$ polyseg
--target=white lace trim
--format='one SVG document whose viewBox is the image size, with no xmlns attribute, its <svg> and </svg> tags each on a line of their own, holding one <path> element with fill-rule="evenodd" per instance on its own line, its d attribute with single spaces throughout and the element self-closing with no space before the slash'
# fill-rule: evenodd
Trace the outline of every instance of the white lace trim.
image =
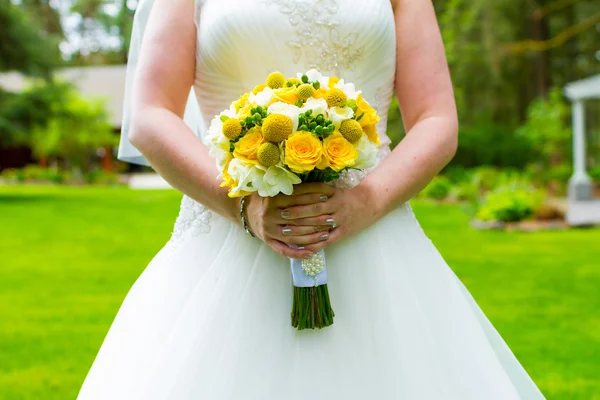
<svg viewBox="0 0 600 400">
<path fill-rule="evenodd" d="M 179 215 L 176 220 L 171 238 L 169 242 L 173 244 L 182 242 L 185 238 L 196 237 L 202 234 L 206 234 L 210 232 L 210 220 L 212 216 L 212 212 L 205 206 L 193 200 L 187 196 L 183 196 L 181 203 Z"/>
<path fill-rule="evenodd" d="M 332 71 L 339 76 L 341 69 L 353 71 L 355 67 L 355 63 L 362 60 L 364 56 L 364 46 L 356 47 L 358 33 L 353 32 L 343 37 L 338 28 L 339 23 L 335 18 L 339 10 L 337 1 L 333 0 L 264 0 L 267 5 L 273 4 L 279 7 L 279 11 L 288 16 L 290 24 L 293 26 L 295 37 L 286 44 L 292 49 L 294 56 L 294 63 L 299 63 L 303 58 L 306 69 L 316 68 L 323 72 Z"/>
</svg>

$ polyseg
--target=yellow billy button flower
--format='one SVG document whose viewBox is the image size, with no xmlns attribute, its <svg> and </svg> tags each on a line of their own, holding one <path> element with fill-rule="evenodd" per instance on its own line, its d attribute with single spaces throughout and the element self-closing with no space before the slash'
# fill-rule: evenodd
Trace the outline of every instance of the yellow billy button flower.
<svg viewBox="0 0 600 400">
<path fill-rule="evenodd" d="M 314 87 L 310 84 L 303 84 L 301 85 L 295 89 L 295 92 L 299 99 L 304 101 L 313 96 L 315 92 L 315 91 Z"/>
<path fill-rule="evenodd" d="M 234 151 L 233 153 L 234 157 L 253 164 L 258 164 L 258 150 L 263 143 L 265 143 L 265 139 L 259 127 L 254 127 L 247 132 L 239 141 L 234 144 Z"/>
<path fill-rule="evenodd" d="M 229 118 L 223 123 L 222 130 L 224 136 L 231 140 L 237 139 L 241 135 L 242 127 L 240 121 L 236 118 Z"/>
<path fill-rule="evenodd" d="M 371 125 L 367 125 L 363 127 L 364 131 L 368 138 L 371 142 L 377 144 L 379 147 L 380 143 L 380 139 L 375 125 L 373 124 Z"/>
<path fill-rule="evenodd" d="M 339 131 L 343 136 L 347 140 L 351 143 L 357 142 L 361 137 L 363 133 L 363 130 L 359 122 L 353 119 L 343 120 L 340 126 Z"/>
<path fill-rule="evenodd" d="M 338 172 L 347 167 L 351 167 L 354 163 L 358 155 L 356 148 L 351 143 L 345 139 L 339 131 L 337 131 L 325 139 L 323 143 L 324 153 L 329 165 L 334 171 Z"/>
<path fill-rule="evenodd" d="M 284 87 L 286 81 L 285 77 L 282 73 L 278 72 L 273 72 L 268 76 L 266 81 L 266 85 L 272 89 L 276 89 Z"/>
<path fill-rule="evenodd" d="M 266 167 L 270 167 L 278 164 L 280 160 L 280 151 L 278 145 L 270 142 L 266 142 L 261 145 L 258 149 L 257 156 L 258 160 L 262 165 Z"/>
<path fill-rule="evenodd" d="M 346 105 L 347 97 L 345 93 L 341 89 L 333 88 L 326 93 L 324 97 L 329 107 L 343 107 Z"/>
<path fill-rule="evenodd" d="M 311 133 L 304 131 L 298 131 L 288 138 L 285 144 L 285 163 L 293 172 L 301 174 L 309 172 L 316 168 L 322 169 L 326 168 L 326 161 L 323 156 L 323 146 L 320 140 Z"/>
<path fill-rule="evenodd" d="M 270 114 L 263 122 L 262 126 L 263 132 L 264 137 L 269 141 L 277 143 L 286 140 L 292 132 L 293 128 L 293 122 L 290 118 L 285 115 L 281 114 Z"/>
<path fill-rule="evenodd" d="M 265 89 L 268 86 L 265 84 L 260 84 L 256 86 L 252 91 L 253 94 L 256 95 Z"/>
</svg>

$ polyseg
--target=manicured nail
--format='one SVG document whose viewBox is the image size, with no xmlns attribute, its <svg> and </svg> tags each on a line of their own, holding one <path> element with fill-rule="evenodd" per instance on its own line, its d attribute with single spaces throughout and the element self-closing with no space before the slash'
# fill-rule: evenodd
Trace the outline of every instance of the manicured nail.
<svg viewBox="0 0 600 400">
<path fill-rule="evenodd" d="M 334 220 L 333 218 L 329 218 L 327 219 L 326 220 L 326 224 L 333 227 L 334 229 L 336 225 Z"/>
<path fill-rule="evenodd" d="M 291 235 L 292 233 L 292 229 L 290 228 L 286 228 L 282 229 L 283 236 L 284 235 Z"/>
<path fill-rule="evenodd" d="M 326 202 L 328 200 L 328 196 L 324 195 L 321 195 L 320 197 L 320 201 L 322 202 Z"/>
<path fill-rule="evenodd" d="M 321 235 L 320 239 L 322 240 L 320 241 L 324 241 L 328 239 L 329 238 L 329 234 L 325 233 L 326 234 Z"/>
<path fill-rule="evenodd" d="M 304 259 L 308 259 L 307 260 L 312 258 L 313 256 L 313 254 L 308 254 L 304 256 Z"/>
<path fill-rule="evenodd" d="M 290 216 L 290 215 L 289 211 L 284 211 L 281 213 L 281 217 L 284 219 L 288 219 Z"/>
</svg>

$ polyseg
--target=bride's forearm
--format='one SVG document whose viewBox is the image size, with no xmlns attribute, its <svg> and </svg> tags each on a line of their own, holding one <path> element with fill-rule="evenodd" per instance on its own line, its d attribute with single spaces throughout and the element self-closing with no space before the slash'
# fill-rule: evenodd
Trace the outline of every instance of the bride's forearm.
<svg viewBox="0 0 600 400">
<path fill-rule="evenodd" d="M 208 150 L 179 117 L 165 108 L 146 106 L 137 110 L 137 114 L 133 122 L 129 136 L 132 143 L 146 158 L 157 172 L 172 186 L 183 193 L 229 219 L 233 221 L 238 221 L 237 200 L 228 198 L 226 189 L 220 187 L 217 178 L 219 172 L 212 157 L 208 154 Z"/>
<path fill-rule="evenodd" d="M 423 119 L 414 125 L 406 136 L 386 159 L 368 177 L 363 183 L 370 193 L 376 217 L 380 218 L 410 199 L 422 190 L 449 162 L 454 156 L 457 145 L 457 123 L 455 118 L 442 116 L 432 116 Z"/>
</svg>

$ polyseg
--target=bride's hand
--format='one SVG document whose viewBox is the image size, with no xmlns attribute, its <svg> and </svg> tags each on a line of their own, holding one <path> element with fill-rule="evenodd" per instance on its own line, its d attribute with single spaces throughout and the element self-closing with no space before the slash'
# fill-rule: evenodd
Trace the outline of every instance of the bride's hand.
<svg viewBox="0 0 600 400">
<path fill-rule="evenodd" d="M 300 231 L 324 226 L 329 228 L 330 232 L 322 232 L 312 238 L 320 237 L 312 243 L 307 243 L 304 247 L 312 252 L 316 252 L 325 248 L 345 237 L 352 236 L 374 223 L 377 219 L 377 210 L 374 199 L 376 198 L 372 188 L 365 182 L 351 189 L 330 187 L 333 191 L 325 202 L 315 201 L 301 205 L 290 206 L 282 210 L 282 214 L 286 219 L 288 224 L 287 228 Z"/>
<path fill-rule="evenodd" d="M 328 232 L 332 226 L 326 222 L 327 218 L 319 218 L 319 223 L 309 224 L 295 224 L 294 220 L 286 212 L 296 213 L 296 210 L 308 207 L 322 213 L 332 207 L 325 207 L 333 198 L 337 190 L 332 186 L 320 183 L 298 185 L 294 188 L 294 192 L 292 196 L 279 195 L 272 198 L 268 197 L 261 197 L 255 192 L 247 198 L 245 211 L 249 227 L 253 234 L 277 252 L 287 257 L 299 259 L 309 257 L 312 253 L 310 246 L 320 242 L 326 242 L 329 238 Z M 294 245 L 300 249 L 293 249 L 288 245 Z"/>
</svg>

